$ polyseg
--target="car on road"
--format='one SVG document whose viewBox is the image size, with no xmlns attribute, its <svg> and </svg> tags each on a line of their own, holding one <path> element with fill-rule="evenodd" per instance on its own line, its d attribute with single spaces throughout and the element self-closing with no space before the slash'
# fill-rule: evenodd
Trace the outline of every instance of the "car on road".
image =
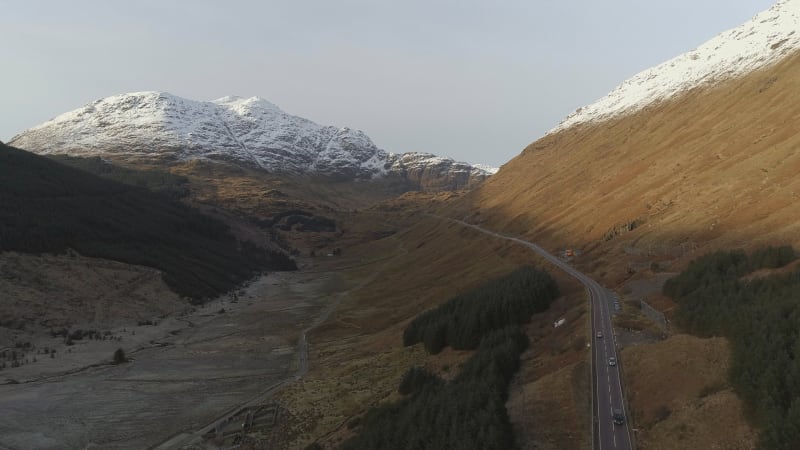
<svg viewBox="0 0 800 450">
<path fill-rule="evenodd" d="M 615 425 L 623 425 L 625 421 L 625 417 L 624 414 L 621 409 L 614 409 L 612 413 L 612 418 Z"/>
<path fill-rule="evenodd" d="M 596 334 L 596 336 L 599 340 L 599 338 L 603 338 L 603 334 L 602 331 L 598 331 Z"/>
<path fill-rule="evenodd" d="M 608 360 L 608 365 L 611 366 L 616 366 L 617 362 L 615 357 L 609 357 Z"/>
</svg>

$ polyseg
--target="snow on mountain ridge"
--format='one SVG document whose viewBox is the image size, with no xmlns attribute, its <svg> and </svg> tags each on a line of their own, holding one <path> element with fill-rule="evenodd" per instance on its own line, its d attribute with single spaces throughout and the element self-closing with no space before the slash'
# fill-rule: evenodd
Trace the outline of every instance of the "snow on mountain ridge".
<svg viewBox="0 0 800 450">
<path fill-rule="evenodd" d="M 550 134 L 581 123 L 607 120 L 616 116 L 635 112 L 654 102 L 666 99 L 701 85 L 744 74 L 778 61 L 800 47 L 800 0 L 780 0 L 767 10 L 755 15 L 750 21 L 720 34 L 693 50 L 640 73 L 625 81 L 604 97 L 571 113 L 557 126 L 546 134 Z"/>
<path fill-rule="evenodd" d="M 473 164 L 471 165 L 485 171 L 491 175 L 492 175 L 496 174 L 499 170 L 499 168 L 483 164 Z"/>
<path fill-rule="evenodd" d="M 245 114 L 254 107 L 257 107 L 263 109 L 269 109 L 281 112 L 284 112 L 276 105 L 269 101 L 256 96 L 248 98 L 244 98 L 239 96 L 230 95 L 212 101 L 210 102 L 220 105 L 225 105 L 238 112 L 241 114 Z"/>
<path fill-rule="evenodd" d="M 378 148 L 364 132 L 346 127 L 321 126 L 307 119 L 288 114 L 269 101 L 256 97 L 226 96 L 213 101 L 195 101 L 160 92 L 147 91 L 116 95 L 95 101 L 23 132 L 12 139 L 12 145 L 42 154 L 61 153 L 83 156 L 107 156 L 180 159 L 212 159 L 243 162 L 271 171 L 341 175 L 354 178 L 371 178 L 396 172 L 406 174 L 412 154 L 397 155 Z M 457 171 L 456 186 L 463 187 L 471 183 L 470 178 L 482 179 L 489 175 L 487 171 L 462 163 L 433 160 L 428 155 L 413 164 L 436 166 L 436 170 L 413 169 L 419 172 L 443 174 L 448 170 Z"/>
</svg>

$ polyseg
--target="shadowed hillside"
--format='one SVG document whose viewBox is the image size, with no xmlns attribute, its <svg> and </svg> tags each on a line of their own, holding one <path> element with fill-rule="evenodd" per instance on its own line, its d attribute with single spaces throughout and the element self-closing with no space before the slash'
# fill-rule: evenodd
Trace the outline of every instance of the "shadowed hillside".
<svg viewBox="0 0 800 450">
<path fill-rule="evenodd" d="M 0 251 L 16 251 L 29 253 L 58 252 L 72 249 L 84 255 L 157 268 L 162 271 L 165 282 L 179 294 L 197 299 L 207 298 L 229 290 L 259 271 L 270 269 L 295 269 L 295 263 L 282 254 L 261 249 L 247 242 L 237 242 L 223 223 L 169 198 L 141 188 L 111 181 L 2 144 L 0 148 L 0 244 Z"/>
</svg>

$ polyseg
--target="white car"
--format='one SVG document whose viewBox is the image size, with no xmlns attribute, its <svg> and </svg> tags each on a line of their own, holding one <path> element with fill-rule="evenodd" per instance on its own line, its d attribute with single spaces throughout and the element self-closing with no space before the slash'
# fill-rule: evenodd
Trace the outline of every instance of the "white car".
<svg viewBox="0 0 800 450">
<path fill-rule="evenodd" d="M 598 331 L 596 334 L 596 338 L 599 338 L 597 339 L 603 338 L 603 334 L 602 331 Z"/>
<path fill-rule="evenodd" d="M 608 360 L 608 365 L 611 366 L 616 366 L 617 362 L 615 357 L 609 357 Z"/>
</svg>

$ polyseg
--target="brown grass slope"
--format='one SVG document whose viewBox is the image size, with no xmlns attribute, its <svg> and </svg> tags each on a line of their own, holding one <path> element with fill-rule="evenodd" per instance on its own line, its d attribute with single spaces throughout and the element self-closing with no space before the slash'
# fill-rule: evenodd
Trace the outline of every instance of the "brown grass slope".
<svg viewBox="0 0 800 450">
<path fill-rule="evenodd" d="M 493 228 L 533 238 L 552 248 L 562 245 L 590 248 L 603 241 L 601 248 L 620 256 L 622 248 L 667 249 L 680 244 L 747 247 L 774 242 L 800 244 L 800 176 L 800 101 L 800 52 L 776 64 L 743 77 L 695 89 L 675 98 L 651 105 L 639 112 L 600 123 L 579 125 L 537 140 L 469 196 L 461 206 L 470 209 L 473 220 L 484 221 Z M 606 241 L 603 236 L 634 221 L 640 226 Z M 596 261 L 605 251 L 592 255 Z"/>
<path fill-rule="evenodd" d="M 585 123 L 536 140 L 483 185 L 449 206 L 449 213 L 506 233 L 526 237 L 550 249 L 579 248 L 587 252 L 574 263 L 600 279 L 606 286 L 622 290 L 625 279 L 646 276 L 651 263 L 677 271 L 698 255 L 719 248 L 743 247 L 749 249 L 769 244 L 800 244 L 800 176 L 800 52 L 776 64 L 739 78 L 693 89 L 682 95 L 649 106 L 639 112 L 600 123 Z M 747 425 L 742 404 L 727 383 L 729 347 L 724 339 L 701 339 L 678 335 L 658 344 L 630 347 L 622 353 L 638 445 L 642 448 L 753 448 L 756 432 Z"/>
<path fill-rule="evenodd" d="M 402 346 L 402 333 L 408 322 L 421 312 L 486 281 L 503 275 L 521 265 L 542 263 L 536 255 L 522 246 L 494 238 L 446 220 L 409 210 L 391 212 L 373 211 L 375 218 L 361 218 L 375 227 L 395 226 L 400 230 L 394 235 L 348 248 L 340 259 L 324 259 L 341 271 L 348 286 L 332 300 L 337 306 L 326 321 L 309 335 L 310 373 L 278 395 L 277 400 L 286 411 L 269 441 L 272 448 L 303 448 L 315 440 L 327 448 L 334 448 L 358 429 L 352 427 L 369 408 L 380 403 L 397 399 L 397 387 L 403 373 L 412 365 L 423 364 L 447 378 L 454 376 L 469 353 L 447 350 L 440 355 L 428 356 L 419 345 L 407 348 Z M 586 305 L 582 289 L 571 280 L 551 268 L 565 294 L 545 313 L 536 315 L 527 329 L 533 345 L 522 357 L 522 367 L 512 386 L 508 406 L 512 422 L 518 430 L 521 446 L 535 449 L 537 442 L 556 448 L 586 448 L 588 444 L 588 396 L 585 341 Z M 560 317 L 567 317 L 568 325 L 554 330 L 551 324 Z M 558 403 L 559 408 L 544 408 Z"/>
<path fill-rule="evenodd" d="M 747 449 L 755 447 L 756 435 L 743 419 L 745 409 L 729 384 L 727 375 L 731 362 L 731 352 L 729 342 L 723 338 L 700 338 L 679 333 L 667 340 L 650 345 L 642 345 L 625 348 L 622 353 L 628 380 L 628 397 L 636 423 L 636 436 L 638 448 L 645 449 L 700 448 L 709 449 Z"/>
</svg>

